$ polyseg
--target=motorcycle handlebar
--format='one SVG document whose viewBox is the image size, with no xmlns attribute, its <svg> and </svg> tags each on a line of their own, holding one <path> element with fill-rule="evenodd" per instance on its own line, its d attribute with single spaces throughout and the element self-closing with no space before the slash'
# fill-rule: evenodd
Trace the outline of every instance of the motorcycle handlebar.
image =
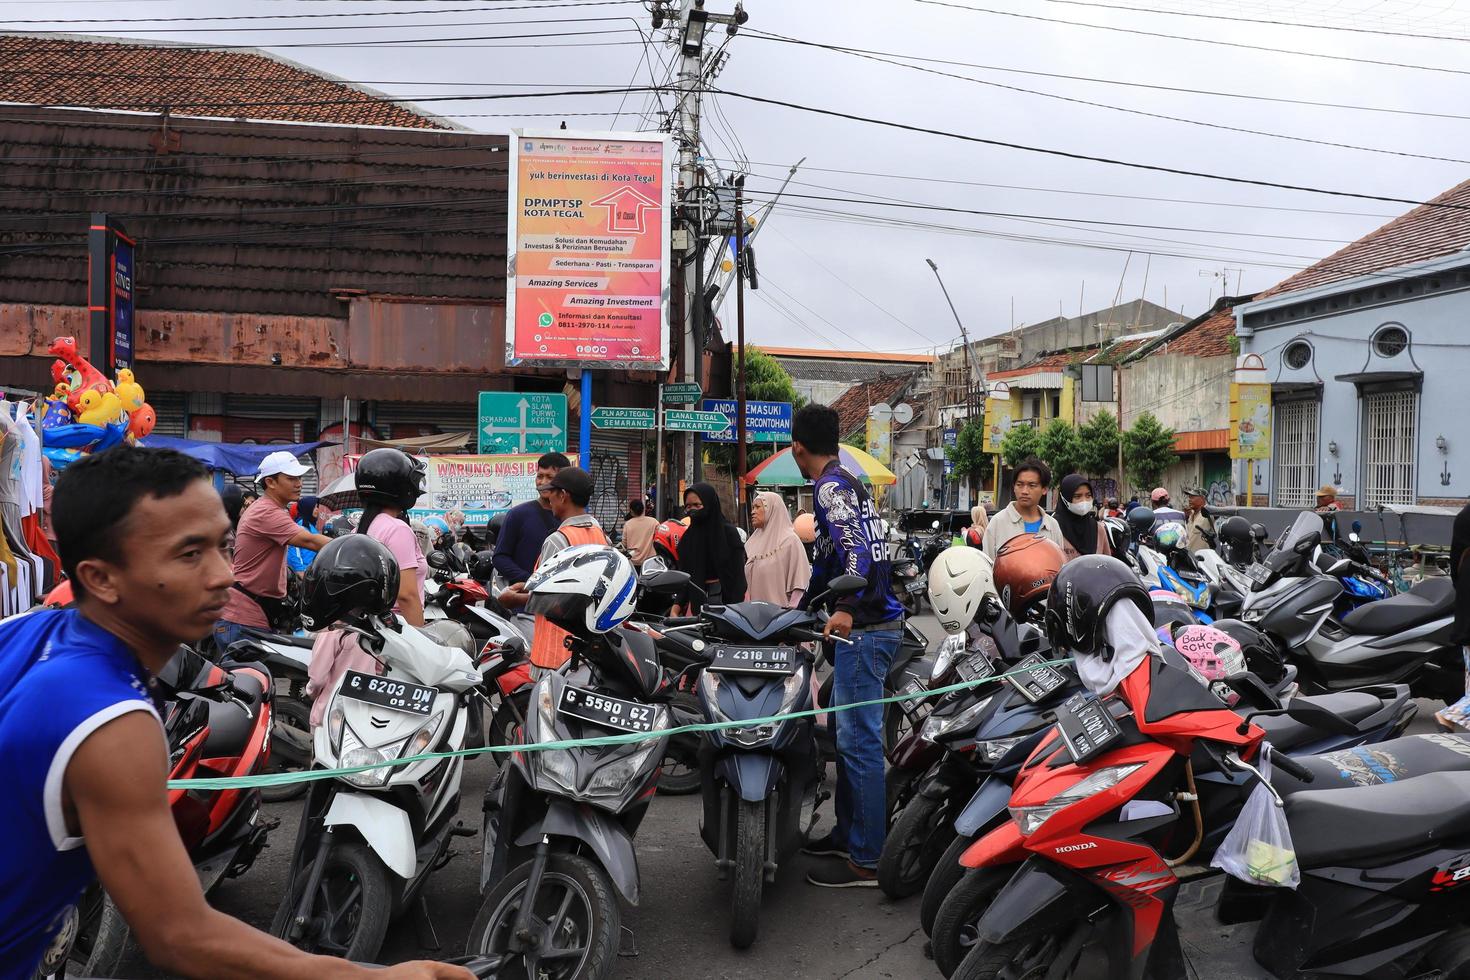
<svg viewBox="0 0 1470 980">
<path fill-rule="evenodd" d="M 1315 774 L 1288 755 L 1273 753 L 1271 757 L 1271 764 L 1288 775 L 1305 783 L 1314 782 Z"/>
</svg>

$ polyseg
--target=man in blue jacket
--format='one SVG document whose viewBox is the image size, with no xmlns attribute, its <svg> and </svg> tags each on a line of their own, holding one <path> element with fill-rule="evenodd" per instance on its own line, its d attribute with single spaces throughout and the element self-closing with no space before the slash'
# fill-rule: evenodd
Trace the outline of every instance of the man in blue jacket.
<svg viewBox="0 0 1470 980">
<path fill-rule="evenodd" d="M 839 417 L 831 407 L 813 404 L 803 407 L 793 419 L 792 454 L 803 475 L 813 480 L 817 530 L 808 599 L 824 591 L 829 580 L 846 573 L 864 577 L 868 584 L 861 593 L 839 599 L 824 633 L 835 639 L 833 706 L 884 698 L 886 676 L 900 645 L 903 609 L 889 589 L 890 570 L 880 517 L 866 486 L 839 463 Z M 808 882 L 823 887 L 877 887 L 876 868 L 884 844 L 887 818 L 881 704 L 834 713 L 837 749 L 836 826 L 831 833 L 809 844 L 805 853 L 843 858 L 808 874 Z"/>
</svg>

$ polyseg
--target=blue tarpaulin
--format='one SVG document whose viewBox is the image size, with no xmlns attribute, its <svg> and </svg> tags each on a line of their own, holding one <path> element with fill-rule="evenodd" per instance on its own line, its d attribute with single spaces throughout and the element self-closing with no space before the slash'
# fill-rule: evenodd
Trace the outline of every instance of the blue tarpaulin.
<svg viewBox="0 0 1470 980">
<path fill-rule="evenodd" d="M 253 477 L 258 471 L 261 461 L 271 453 L 285 450 L 298 457 L 312 452 L 322 446 L 338 444 L 329 440 L 298 444 L 235 444 L 210 442 L 155 435 L 151 435 L 141 440 L 141 444 L 148 447 L 173 449 L 200 460 L 212 469 L 226 471 L 237 476 Z"/>
</svg>

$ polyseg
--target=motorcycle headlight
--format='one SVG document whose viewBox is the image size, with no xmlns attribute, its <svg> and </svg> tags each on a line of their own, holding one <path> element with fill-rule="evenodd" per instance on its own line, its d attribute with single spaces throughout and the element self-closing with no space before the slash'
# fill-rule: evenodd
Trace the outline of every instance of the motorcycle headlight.
<svg viewBox="0 0 1470 980">
<path fill-rule="evenodd" d="M 976 743 L 976 751 L 981 760 L 988 764 L 995 764 L 1017 745 L 1026 740 L 1027 734 L 1014 737 L 981 741 Z"/>
<path fill-rule="evenodd" d="M 328 715 L 328 732 L 330 745 L 334 753 L 340 754 L 345 722 L 345 713 L 342 707 L 334 701 Z"/>
<path fill-rule="evenodd" d="M 712 721 L 731 721 L 719 707 L 719 691 L 723 681 L 719 673 L 707 670 L 703 670 L 699 676 L 699 682 L 710 712 Z"/>
<path fill-rule="evenodd" d="M 413 735 L 404 741 L 403 746 L 398 755 L 399 759 L 424 753 L 432 746 L 439 727 L 446 714 L 442 711 L 433 715 L 428 722 Z"/>
<path fill-rule="evenodd" d="M 1022 835 L 1029 836 L 1042 826 L 1047 819 L 1064 809 L 1091 796 L 1117 785 L 1142 767 L 1142 763 L 1105 767 L 1093 773 L 1061 794 L 1052 798 L 1045 805 L 1030 807 L 1010 807 L 1010 812 Z"/>
<path fill-rule="evenodd" d="M 544 782 L 550 784 L 550 787 L 568 795 L 576 796 L 575 776 L 576 768 L 571 750 L 561 749 L 530 751 L 526 755 L 533 784 L 540 786 Z"/>
<path fill-rule="evenodd" d="M 663 744 L 658 738 L 636 744 L 636 750 L 625 756 L 598 768 L 589 780 L 583 795 L 596 798 L 620 795 L 629 790 L 647 765 L 650 755 Z M 661 716 L 655 720 L 655 726 L 662 729 L 664 720 Z"/>
<path fill-rule="evenodd" d="M 963 633 L 949 635 L 941 642 L 930 677 L 931 683 L 948 671 L 955 658 L 962 655 L 966 648 L 966 639 Z"/>
<path fill-rule="evenodd" d="M 921 739 L 932 742 L 953 732 L 960 731 L 976 722 L 990 700 L 988 696 L 954 715 L 940 715 L 932 714 L 925 720 L 920 733 Z"/>
<path fill-rule="evenodd" d="M 362 745 L 358 745 L 349 749 L 338 758 L 341 767 L 348 768 L 386 763 L 388 758 L 382 751 Z M 348 773 L 341 776 L 347 783 L 364 788 L 379 788 L 386 785 L 392 776 L 393 768 L 382 764 L 381 767 L 362 772 Z"/>
</svg>

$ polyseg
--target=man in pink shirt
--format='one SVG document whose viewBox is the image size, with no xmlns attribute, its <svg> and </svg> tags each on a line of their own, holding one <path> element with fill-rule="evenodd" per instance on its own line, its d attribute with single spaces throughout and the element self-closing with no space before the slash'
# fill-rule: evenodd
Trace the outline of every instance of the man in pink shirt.
<svg viewBox="0 0 1470 980">
<path fill-rule="evenodd" d="M 307 531 L 293 521 L 289 514 L 289 505 L 301 497 L 302 475 L 310 471 L 286 450 L 270 453 L 261 464 L 255 481 L 262 487 L 263 495 L 243 511 L 235 535 L 233 570 L 235 581 L 215 630 L 215 640 L 221 652 L 243 637 L 242 626 L 265 630 L 271 629 L 266 609 L 285 597 L 287 590 L 286 547 L 293 546 L 316 551 L 325 546 L 331 538 Z"/>
</svg>

